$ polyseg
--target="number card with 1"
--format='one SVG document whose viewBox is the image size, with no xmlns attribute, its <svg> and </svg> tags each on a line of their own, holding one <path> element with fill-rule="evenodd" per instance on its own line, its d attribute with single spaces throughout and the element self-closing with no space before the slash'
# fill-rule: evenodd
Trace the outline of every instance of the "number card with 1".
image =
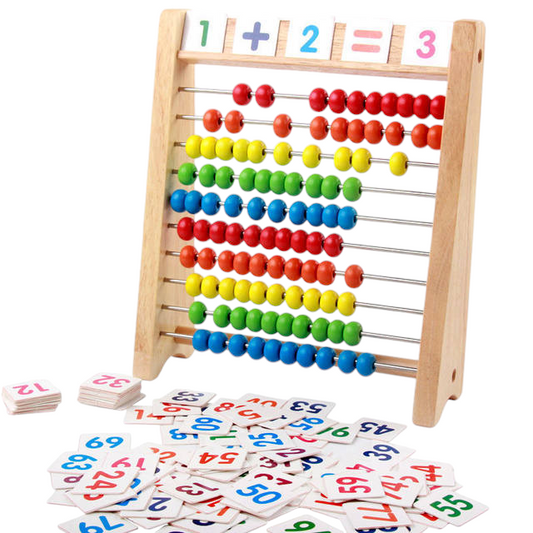
<svg viewBox="0 0 533 533">
<path fill-rule="evenodd" d="M 57 527 L 67 533 L 103 533 L 107 531 L 117 530 L 121 533 L 128 533 L 138 528 L 130 522 L 121 518 L 117 514 L 111 513 L 94 513 L 85 515 L 61 524 Z"/>
<path fill-rule="evenodd" d="M 259 452 L 275 450 L 280 450 L 293 447 L 289 435 L 283 430 L 268 431 L 261 428 L 253 428 L 246 434 L 242 434 L 241 439 L 242 445 L 250 452 Z"/>
<path fill-rule="evenodd" d="M 174 418 L 170 416 L 162 416 L 154 415 L 152 411 L 152 406 L 140 405 L 135 405 L 135 406 L 128 408 L 125 414 L 124 421 L 125 424 L 159 425 L 170 425 L 174 423 Z"/>
<path fill-rule="evenodd" d="M 449 464 L 433 461 L 424 460 L 413 458 L 408 458 L 399 467 L 399 472 L 412 473 L 425 476 L 426 482 L 428 486 L 440 486 L 453 487 L 455 484 L 455 478 L 453 466 Z"/>
<path fill-rule="evenodd" d="M 208 520 L 220 523 L 226 523 L 230 522 L 236 518 L 240 511 L 229 507 L 223 502 L 224 496 L 218 496 L 201 503 L 195 504 L 194 508 L 203 514 L 195 519 Z"/>
<path fill-rule="evenodd" d="M 331 54 L 335 22 L 333 17 L 324 17 L 319 19 L 291 19 L 290 22 L 285 55 L 287 57 L 300 57 L 312 59 L 330 60 Z"/>
<path fill-rule="evenodd" d="M 229 450 L 225 448 L 212 446 L 208 447 L 199 448 L 195 451 L 188 467 L 195 470 L 236 470 L 242 468 L 246 458 L 247 452 L 241 449 L 233 449 Z"/>
<path fill-rule="evenodd" d="M 165 402 L 159 400 L 155 400 L 152 405 L 152 414 L 158 416 L 177 416 L 198 415 L 202 413 L 201 407 L 195 406 L 188 406 Z"/>
<path fill-rule="evenodd" d="M 71 490 L 71 494 L 122 494 L 127 490 L 139 471 L 138 467 L 123 467 L 119 468 L 107 467 L 102 467 L 94 471 L 90 474 L 85 475 L 79 483 Z"/>
<path fill-rule="evenodd" d="M 186 17 L 182 40 L 181 49 L 189 51 L 201 51 L 215 53 L 220 53 L 223 51 L 226 32 L 227 19 L 227 15 L 206 12 L 188 11 Z"/>
<path fill-rule="evenodd" d="M 379 475 L 375 472 L 359 472 L 355 474 L 350 472 L 338 472 L 333 475 L 329 475 L 324 478 L 325 493 L 329 499 L 343 501 L 359 499 L 362 497 L 367 498 L 384 496 L 384 492 Z"/>
<path fill-rule="evenodd" d="M 402 432 L 407 426 L 400 424 L 369 418 L 362 418 L 356 422 L 360 428 L 357 437 L 360 437 L 389 442 Z"/>
<path fill-rule="evenodd" d="M 184 501 L 190 504 L 194 504 L 207 501 L 220 494 L 220 490 L 224 487 L 223 483 L 205 479 L 201 477 L 190 476 L 182 474 L 178 474 L 172 478 L 166 478 L 160 488 L 161 491 L 174 497 Z"/>
<path fill-rule="evenodd" d="M 404 39 L 402 57 L 402 64 L 442 67 L 447 67 L 448 65 L 453 29 L 453 23 L 449 22 L 439 22 L 429 23 L 412 23 L 406 25 Z"/>
<path fill-rule="evenodd" d="M 382 504 L 366 502 L 349 502 L 344 505 L 344 509 L 352 525 L 356 529 L 365 529 L 390 527 L 399 526 L 410 526 L 411 522 L 404 509 L 386 504 Z"/>
<path fill-rule="evenodd" d="M 337 533 L 341 533 L 340 531 L 314 516 L 308 515 L 302 515 L 288 521 L 267 528 L 268 533 Z"/>
<path fill-rule="evenodd" d="M 423 485 L 410 476 L 404 476 L 396 473 L 394 474 L 381 475 L 381 481 L 385 494 L 382 498 L 376 498 L 371 501 L 378 503 L 383 503 L 402 507 L 411 508 L 415 500 L 423 487 Z M 364 497 L 360 499 L 366 499 L 366 495 Z"/>
<path fill-rule="evenodd" d="M 343 61 L 348 61 L 372 63 L 387 63 L 389 54 L 393 25 L 392 21 L 381 19 L 366 19 L 358 18 L 347 21 L 344 39 L 342 58 Z"/>
<path fill-rule="evenodd" d="M 307 416 L 319 415 L 324 418 L 328 415 L 335 406 L 335 402 L 329 402 L 304 398 L 293 397 L 286 402 L 283 406 L 282 411 L 290 413 L 303 413 Z"/>
<path fill-rule="evenodd" d="M 199 415 L 192 415 L 179 419 L 175 424 L 182 433 L 210 435 L 228 435 L 232 426 L 231 422 L 220 417 L 216 418 Z"/>
<path fill-rule="evenodd" d="M 129 450 L 131 445 L 131 435 L 128 433 L 95 433 L 91 434 L 84 434 L 80 436 L 78 448 L 79 451 L 91 451 L 95 450 L 106 451 L 110 451 L 119 448 Z"/>
<path fill-rule="evenodd" d="M 248 18 L 240 17 L 236 19 L 233 47 L 233 54 L 271 56 L 275 56 L 278 38 L 280 20 L 276 18 Z"/>
</svg>

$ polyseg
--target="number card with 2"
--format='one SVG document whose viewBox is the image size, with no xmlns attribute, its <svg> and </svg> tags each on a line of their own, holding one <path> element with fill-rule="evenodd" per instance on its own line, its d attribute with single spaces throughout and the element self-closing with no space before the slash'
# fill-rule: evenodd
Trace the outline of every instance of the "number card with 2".
<svg viewBox="0 0 533 533">
<path fill-rule="evenodd" d="M 121 517 L 132 518 L 174 518 L 178 516 L 183 505 L 183 501 L 158 491 L 156 491 L 152 496 L 145 509 L 136 511 L 128 510 L 121 512 Z"/>
<path fill-rule="evenodd" d="M 374 63 L 387 63 L 389 54 L 393 25 L 391 21 L 382 19 L 365 19 L 357 18 L 347 22 L 346 26 L 342 56 L 342 61 L 348 61 Z"/>
<path fill-rule="evenodd" d="M 329 533 L 341 533 L 340 531 L 314 516 L 308 515 L 303 515 L 298 517 L 274 526 L 270 527 L 266 530 L 270 533 Z"/>
<path fill-rule="evenodd" d="M 204 12 L 188 11 L 186 17 L 181 48 L 188 51 L 200 51 L 216 53 L 220 53 L 223 51 L 226 32 L 227 19 L 227 15 Z"/>
<path fill-rule="evenodd" d="M 301 57 L 305 58 L 329 60 L 331 55 L 335 22 L 333 17 L 324 17 L 319 19 L 291 19 L 290 22 L 285 55 L 288 57 Z"/>
<path fill-rule="evenodd" d="M 453 28 L 453 23 L 440 22 L 430 23 L 410 24 L 406 25 L 404 39 L 402 58 L 402 64 L 442 67 L 447 67 L 450 53 Z"/>
<path fill-rule="evenodd" d="M 129 450 L 131 445 L 131 435 L 128 433 L 94 433 L 92 434 L 85 434 L 80 436 L 78 448 L 79 451 L 86 451 L 93 450 L 108 451 L 115 450 L 119 448 L 122 449 Z"/>
</svg>

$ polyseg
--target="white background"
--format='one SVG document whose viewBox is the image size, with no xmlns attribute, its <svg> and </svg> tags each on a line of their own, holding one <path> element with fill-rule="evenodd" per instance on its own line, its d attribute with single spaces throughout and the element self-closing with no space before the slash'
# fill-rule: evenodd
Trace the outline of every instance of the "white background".
<svg viewBox="0 0 533 533">
<path fill-rule="evenodd" d="M 228 355 L 198 354 L 189 361 L 171 360 L 158 380 L 142 385 L 150 400 L 177 386 L 211 390 L 232 398 L 251 391 L 282 397 L 299 394 L 338 402 L 333 417 L 348 422 L 366 415 L 410 424 L 398 442 L 418 449 L 417 456 L 453 463 L 464 493 L 491 506 L 490 511 L 464 528 L 471 533 L 493 531 L 505 526 L 528 526 L 526 510 L 530 505 L 531 453 L 531 291 L 531 118 L 529 36 L 531 23 L 515 0 L 500 4 L 479 1 L 415 2 L 381 0 L 377 14 L 375 3 L 330 1 L 285 2 L 180 2 L 153 0 L 149 2 L 128 1 L 57 2 L 2 2 L 0 9 L 0 229 L 1 233 L 0 292 L 1 329 L 0 382 L 6 384 L 40 377 L 52 380 L 63 392 L 64 401 L 55 414 L 13 417 L 0 413 L 1 531 L 54 531 L 57 524 L 78 515 L 75 509 L 45 505 L 51 491 L 46 468 L 61 451 L 75 449 L 80 432 L 127 430 L 120 414 L 77 404 L 77 386 L 97 371 L 131 372 L 158 17 L 161 9 L 196 6 L 225 8 L 229 16 L 262 11 L 285 18 L 313 12 L 336 17 L 385 15 L 400 24 L 413 19 L 482 19 L 487 25 L 484 87 L 466 369 L 464 393 L 459 401 L 449 403 L 439 424 L 434 430 L 416 427 L 410 423 L 414 381 L 380 375 L 364 380 L 358 376 L 273 365 L 265 361 L 234 361 Z M 158 439 L 158 427 L 131 426 L 135 444 Z M 231 87 L 240 80 L 229 75 L 212 79 L 212 86 Z"/>
</svg>

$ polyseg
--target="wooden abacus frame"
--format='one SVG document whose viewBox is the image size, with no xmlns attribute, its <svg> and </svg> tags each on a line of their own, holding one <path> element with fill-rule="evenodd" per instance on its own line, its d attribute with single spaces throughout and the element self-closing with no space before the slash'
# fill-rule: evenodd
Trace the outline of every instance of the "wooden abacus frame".
<svg viewBox="0 0 533 533">
<path fill-rule="evenodd" d="M 276 55 L 272 58 L 231 54 L 236 20 L 229 18 L 223 53 L 180 51 L 186 10 L 170 10 L 162 12 L 159 29 L 151 134 L 134 365 L 134 376 L 149 380 L 156 378 L 169 356 L 188 357 L 193 353 L 191 341 L 160 336 L 162 330 L 192 335 L 194 331 L 186 315 L 162 309 L 164 303 L 187 307 L 192 303 L 183 286 L 164 282 L 164 278 L 187 277 L 186 269 L 165 254 L 166 250 L 182 248 L 177 235 L 167 229 L 169 223 L 176 223 L 182 217 L 170 209 L 169 198 L 175 187 L 176 177 L 172 172 L 186 157 L 183 151 L 175 150 L 174 143 L 193 134 L 193 122 L 175 119 L 178 114 L 194 114 L 193 93 L 177 91 L 180 86 L 194 86 L 194 64 L 206 64 L 306 70 L 339 73 L 441 80 L 448 81 L 436 200 L 419 361 L 377 355 L 377 361 L 403 366 L 416 366 L 416 374 L 393 368 L 381 369 L 386 373 L 417 377 L 413 419 L 417 425 L 435 426 L 447 400 L 458 398 L 462 390 L 471 256 L 484 46 L 484 24 L 478 21 L 459 21 L 454 24 L 449 68 L 402 65 L 401 58 L 405 27 L 394 25 L 389 58 L 386 64 L 359 63 L 340 61 L 345 25 L 336 23 L 331 60 L 315 60 L 285 57 L 289 21 L 281 21 Z"/>
</svg>

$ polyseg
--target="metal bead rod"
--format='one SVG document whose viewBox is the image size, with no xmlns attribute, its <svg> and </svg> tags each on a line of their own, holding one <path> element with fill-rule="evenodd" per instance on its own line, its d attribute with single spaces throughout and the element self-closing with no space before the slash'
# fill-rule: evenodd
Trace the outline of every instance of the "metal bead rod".
<svg viewBox="0 0 533 533">
<path fill-rule="evenodd" d="M 361 215 L 357 214 L 357 220 L 367 221 L 388 223 L 406 225 L 425 227 L 431 227 L 434 225 L 430 222 L 418 221 L 407 220 L 401 219 L 395 219 L 379 217 L 374 217 Z"/>
</svg>

